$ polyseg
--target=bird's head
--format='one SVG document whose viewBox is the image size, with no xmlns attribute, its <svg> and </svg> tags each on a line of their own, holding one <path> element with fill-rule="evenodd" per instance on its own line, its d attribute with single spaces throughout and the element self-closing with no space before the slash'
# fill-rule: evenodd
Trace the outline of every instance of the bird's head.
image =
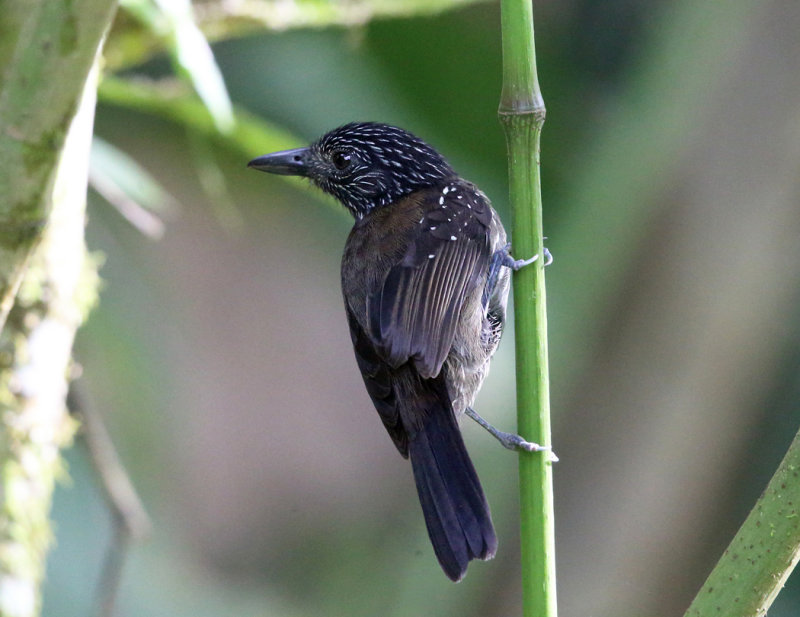
<svg viewBox="0 0 800 617">
<path fill-rule="evenodd" d="M 322 190 L 334 196 L 359 219 L 373 209 L 388 204 L 416 190 L 434 185 L 456 174 L 440 154 L 420 139 L 403 129 L 379 123 L 350 123 L 329 132 L 308 147 L 278 152 L 257 158 L 249 162 L 247 166 L 266 172 L 307 177 Z"/>
</svg>

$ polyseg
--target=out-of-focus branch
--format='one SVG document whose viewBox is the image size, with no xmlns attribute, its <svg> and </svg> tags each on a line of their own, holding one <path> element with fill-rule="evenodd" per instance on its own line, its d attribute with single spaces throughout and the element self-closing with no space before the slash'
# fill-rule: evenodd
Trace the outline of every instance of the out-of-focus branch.
<svg viewBox="0 0 800 617">
<path fill-rule="evenodd" d="M 351 2 L 342 2 L 323 0 L 213 0 L 194 3 L 195 18 L 199 27 L 210 41 L 239 37 L 265 31 L 280 31 L 297 28 L 320 28 L 334 26 L 356 26 L 368 23 L 371 19 L 433 14 L 483 1 L 479 0 L 355 0 Z M 116 22 L 106 49 L 107 68 L 115 71 L 138 64 L 165 50 L 165 40 L 143 30 L 140 24 L 122 16 Z"/>
<path fill-rule="evenodd" d="M 199 24 L 207 34 L 213 37 L 218 33 L 229 36 L 231 32 L 241 34 L 251 33 L 258 30 L 282 30 L 301 27 L 327 27 L 332 25 L 353 26 L 364 24 L 375 18 L 398 17 L 437 13 L 450 9 L 475 3 L 481 0 L 361 0 L 353 2 L 271 0 L 211 0 L 195 4 Z"/>
<path fill-rule="evenodd" d="M 71 384 L 67 401 L 69 410 L 81 424 L 81 436 L 113 520 L 113 533 L 102 568 L 95 598 L 95 614 L 99 617 L 109 617 L 114 614 L 114 608 L 127 550 L 131 542 L 145 538 L 151 531 L 151 522 L 131 480 L 119 457 L 109 434 L 100 416 L 87 400 L 77 380 Z"/>
</svg>

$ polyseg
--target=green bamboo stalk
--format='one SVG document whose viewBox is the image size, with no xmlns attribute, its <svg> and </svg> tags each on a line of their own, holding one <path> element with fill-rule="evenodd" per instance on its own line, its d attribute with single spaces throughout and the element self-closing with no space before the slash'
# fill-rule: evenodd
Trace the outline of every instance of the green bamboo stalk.
<svg viewBox="0 0 800 617">
<path fill-rule="evenodd" d="M 540 136 L 545 117 L 545 108 L 539 87 L 536 69 L 532 5 L 531 0 L 501 0 L 501 21 L 503 45 L 503 84 L 499 109 L 499 116 L 505 132 L 509 158 L 509 179 L 512 214 L 513 253 L 518 258 L 543 254 L 543 238 L 540 175 Z M 549 377 L 544 259 L 539 259 L 535 264 L 516 273 L 514 279 L 518 431 L 525 439 L 546 446 L 550 445 Z M 523 453 L 519 461 L 523 614 L 527 617 L 557 617 L 552 472 L 551 458 L 545 453 Z"/>
<path fill-rule="evenodd" d="M 785 456 L 764 492 L 711 573 L 686 612 L 684 617 L 707 617 L 723 615 L 727 617 L 751 617 L 764 616 L 800 558 L 800 517 L 798 511 L 800 504 L 800 432 L 798 432 Z"/>
</svg>

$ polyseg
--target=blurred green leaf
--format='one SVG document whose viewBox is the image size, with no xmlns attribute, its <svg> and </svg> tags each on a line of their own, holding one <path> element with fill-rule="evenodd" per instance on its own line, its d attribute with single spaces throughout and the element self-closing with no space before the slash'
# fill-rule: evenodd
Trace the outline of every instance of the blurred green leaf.
<svg viewBox="0 0 800 617">
<path fill-rule="evenodd" d="M 232 104 L 221 73 L 205 36 L 196 25 L 190 0 L 122 0 L 121 6 L 127 10 L 144 24 L 155 34 L 165 39 L 170 53 L 180 74 L 189 81 L 210 112 L 217 130 L 223 133 L 228 133 L 233 129 L 234 123 Z"/>
<path fill-rule="evenodd" d="M 233 108 L 236 120 L 232 133 L 219 134 L 207 109 L 192 96 L 180 88 L 170 88 L 170 84 L 128 80 L 117 78 L 104 78 L 97 93 L 99 101 L 126 107 L 168 119 L 184 127 L 194 134 L 224 145 L 240 153 L 243 163 L 267 152 L 297 147 L 305 141 L 287 131 L 238 107 Z M 313 191 L 312 195 L 330 204 L 342 215 L 346 214 L 333 200 Z M 279 176 L 284 180 L 296 186 L 309 186 L 301 178 Z"/>
<path fill-rule="evenodd" d="M 128 155 L 95 135 L 92 145 L 90 161 L 90 182 L 93 188 L 118 210 L 122 216 L 147 236 L 157 238 L 163 235 L 163 222 L 152 213 L 167 213 L 175 209 L 177 202 L 152 175 Z"/>
<path fill-rule="evenodd" d="M 172 82 L 158 82 L 122 79 L 108 76 L 102 81 L 98 93 L 100 102 L 109 103 L 165 118 L 184 126 L 188 129 L 210 138 L 218 139 L 243 152 L 245 156 L 255 157 L 271 149 L 281 149 L 296 147 L 302 141 L 288 132 L 240 108 L 234 110 L 236 118 L 234 131 L 228 135 L 219 135 L 216 131 L 213 119 L 206 108 L 184 89 Z"/>
<path fill-rule="evenodd" d="M 270 30 L 275 31 L 303 28 L 323 28 L 333 26 L 360 26 L 377 18 L 431 15 L 479 3 L 487 0 L 355 0 L 344 2 L 325 0 L 308 0 L 277 2 L 270 0 L 251 0 L 247 2 L 232 2 L 223 0 L 202 2 L 194 6 L 194 23 L 207 39 L 213 42 Z M 154 2 L 165 3 L 171 0 L 122 0 L 122 7 L 143 24 L 148 25 L 151 36 L 124 23 L 124 19 L 118 18 L 104 50 L 108 68 L 115 71 L 143 62 L 161 50 L 167 28 L 167 16 L 159 12 Z"/>
<path fill-rule="evenodd" d="M 206 196 L 216 220 L 227 231 L 241 230 L 244 224 L 244 219 L 228 188 L 225 176 L 216 159 L 214 150 L 206 139 L 195 138 L 192 133 L 188 133 L 191 146 L 190 150 L 197 173 L 199 184 Z"/>
</svg>

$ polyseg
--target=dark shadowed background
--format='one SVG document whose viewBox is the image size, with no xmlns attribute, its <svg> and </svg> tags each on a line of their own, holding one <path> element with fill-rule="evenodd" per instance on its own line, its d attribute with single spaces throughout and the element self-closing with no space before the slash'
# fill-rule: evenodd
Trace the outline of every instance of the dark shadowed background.
<svg viewBox="0 0 800 617">
<path fill-rule="evenodd" d="M 563 616 L 624 617 L 681 615 L 757 498 L 800 423 L 800 2 L 566 0 L 535 2 L 539 73 L 548 113 L 542 144 L 545 233 L 556 261 L 547 269 L 554 424 L 559 603 Z M 163 118 L 100 103 L 96 133 L 134 157 L 178 199 L 161 240 L 146 239 L 95 193 L 90 196 L 88 245 L 103 258 L 101 300 L 76 343 L 87 398 L 103 417 L 154 522 L 152 537 L 132 547 L 119 595 L 120 616 L 520 616 L 516 458 L 474 425 L 465 425 L 466 440 L 492 506 L 500 543 L 496 560 L 472 565 L 465 580 L 455 586 L 440 572 L 426 535 L 409 467 L 396 452 L 369 401 L 354 362 L 339 291 L 339 258 L 350 224 L 349 216 L 308 189 L 248 169 L 242 153 L 204 145 L 202 138 Z M 482 2 L 434 16 L 378 20 L 357 28 L 299 29 L 220 42 L 213 48 L 234 102 L 298 136 L 297 147 L 348 120 L 376 120 L 404 126 L 437 147 L 461 174 L 480 185 L 508 221 L 505 148 L 496 112 L 500 89 L 499 5 Z M 54 510 L 58 544 L 49 561 L 44 613 L 51 617 L 87 615 L 112 529 L 80 439 L 67 455 L 70 479 L 58 489 Z M 476 406 L 483 415 L 507 431 L 514 427 L 513 331 L 508 330 Z M 775 617 L 798 615 L 800 580 L 795 574 L 769 614 Z M 170 73 L 169 62 L 159 56 L 131 71 L 154 77 Z M 227 199 L 202 186 L 218 169 L 225 181 Z"/>
</svg>

